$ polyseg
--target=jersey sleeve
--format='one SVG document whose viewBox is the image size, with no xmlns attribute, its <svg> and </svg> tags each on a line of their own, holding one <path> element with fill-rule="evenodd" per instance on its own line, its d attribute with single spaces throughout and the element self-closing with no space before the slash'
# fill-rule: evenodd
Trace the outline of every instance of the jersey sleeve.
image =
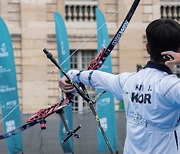
<svg viewBox="0 0 180 154">
<path fill-rule="evenodd" d="M 118 100 L 121 100 L 122 98 L 122 88 L 120 84 L 120 75 L 115 75 L 108 73 L 97 70 L 82 71 L 81 74 L 79 71 L 75 70 L 72 70 L 67 73 L 70 78 L 75 82 L 82 82 L 83 84 L 93 86 L 95 88 L 101 89 L 109 92 L 113 94 L 112 95 Z"/>
<path fill-rule="evenodd" d="M 172 77 L 167 80 L 169 82 L 166 82 L 166 84 L 164 83 L 162 87 L 165 87 L 163 88 L 167 90 L 164 91 L 164 94 L 165 100 L 166 98 L 169 103 L 170 101 L 170 104 L 172 107 L 177 109 L 178 107 L 180 110 L 180 79 L 176 77 L 172 78 Z"/>
</svg>

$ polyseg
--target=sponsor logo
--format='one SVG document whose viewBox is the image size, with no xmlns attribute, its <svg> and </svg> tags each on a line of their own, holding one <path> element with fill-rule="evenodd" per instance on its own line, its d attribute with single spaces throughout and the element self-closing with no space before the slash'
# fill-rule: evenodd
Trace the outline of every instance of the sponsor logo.
<svg viewBox="0 0 180 154">
<path fill-rule="evenodd" d="M 107 65 L 103 64 L 99 70 L 108 69 L 109 67 L 109 65 Z"/>
<path fill-rule="evenodd" d="M 100 121 L 101 124 L 105 132 L 106 131 L 108 130 L 107 119 L 107 118 L 103 117 L 105 118 L 101 118 Z"/>
<path fill-rule="evenodd" d="M 99 105 L 104 106 L 108 105 L 109 104 L 111 99 L 108 97 L 107 98 L 103 98 L 99 100 Z"/>
<path fill-rule="evenodd" d="M 104 98 L 100 101 L 103 103 L 109 103 L 110 102 L 110 98 Z"/>
<path fill-rule="evenodd" d="M 8 121 L 5 123 L 6 127 L 6 131 L 8 132 L 14 130 L 16 128 L 15 123 L 15 121 L 13 120 L 9 120 L 11 121 Z"/>
<path fill-rule="evenodd" d="M 102 48 L 106 48 L 106 41 L 107 40 L 103 39 L 102 46 Z"/>
<path fill-rule="evenodd" d="M 4 66 L 0 65 L 0 73 L 10 72 L 11 70 L 12 69 L 7 69 L 2 67 Z"/>
<path fill-rule="evenodd" d="M 6 107 L 13 106 L 17 105 L 16 104 L 16 100 L 12 100 L 14 101 L 10 101 L 6 102 Z"/>
<path fill-rule="evenodd" d="M 122 26 L 122 27 L 114 39 L 112 43 L 114 46 L 115 46 L 120 38 L 127 27 L 129 22 L 126 20 Z"/>
<path fill-rule="evenodd" d="M 17 90 L 16 89 L 15 87 L 10 87 L 7 85 L 3 86 L 0 86 L 0 93 L 8 92 L 13 91 Z"/>
<path fill-rule="evenodd" d="M 6 46 L 6 44 L 4 42 L 1 46 L 0 50 L 1 52 L 0 53 L 0 57 L 7 57 L 8 55 L 8 53 L 6 49 L 7 49 Z"/>
</svg>

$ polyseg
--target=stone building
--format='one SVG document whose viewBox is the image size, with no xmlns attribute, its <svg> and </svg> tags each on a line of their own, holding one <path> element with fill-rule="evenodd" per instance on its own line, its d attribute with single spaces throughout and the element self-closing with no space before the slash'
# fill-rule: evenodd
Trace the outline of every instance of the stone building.
<svg viewBox="0 0 180 154">
<path fill-rule="evenodd" d="M 0 0 L 0 15 L 6 23 L 9 29 L 12 38 L 14 51 L 18 84 L 18 90 L 20 101 L 20 106 L 23 113 L 30 113 L 49 106 L 59 101 L 61 96 L 58 86 L 59 73 L 55 66 L 47 59 L 42 51 L 44 47 L 48 49 L 57 57 L 57 50 L 55 34 L 55 28 L 53 12 L 59 12 L 64 18 L 67 29 L 69 40 L 69 45 L 71 52 L 78 50 L 71 58 L 73 68 L 85 69 L 96 53 L 97 48 L 96 37 L 96 25 L 95 8 L 98 7 L 103 13 L 107 22 L 108 32 L 111 39 L 118 29 L 134 0 L 113 0 L 109 1 L 105 0 Z M 116 46 L 111 55 L 112 55 L 113 73 L 118 74 L 116 73 L 127 71 L 136 71 L 138 63 L 143 66 L 148 58 L 148 56 L 145 51 L 145 44 L 146 40 L 145 35 L 145 29 L 149 22 L 160 17 L 167 17 L 180 21 L 180 7 L 179 0 L 141 0 L 139 5 L 128 27 L 119 42 Z M 73 110 L 82 110 L 88 106 L 83 102 L 81 109 L 76 103 Z M 115 100 L 117 109 L 119 103 Z"/>
</svg>

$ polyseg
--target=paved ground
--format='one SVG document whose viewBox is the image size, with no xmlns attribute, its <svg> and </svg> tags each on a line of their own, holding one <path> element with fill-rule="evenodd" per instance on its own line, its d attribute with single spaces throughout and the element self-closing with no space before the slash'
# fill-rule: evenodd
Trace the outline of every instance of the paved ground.
<svg viewBox="0 0 180 154">
<path fill-rule="evenodd" d="M 58 115 L 53 115 L 47 118 L 47 128 L 45 131 L 41 131 L 39 125 L 37 125 L 23 132 L 24 150 L 24 154 L 63 154 L 62 148 L 61 147 L 59 143 L 58 137 L 59 123 L 59 119 Z M 79 132 L 79 133 L 81 137 L 80 139 L 74 139 L 74 154 L 97 154 L 97 126 L 93 116 L 91 112 L 90 112 L 82 114 L 74 113 L 74 126 L 82 125 L 82 127 Z M 118 154 L 122 154 L 123 146 L 124 145 L 125 133 L 126 133 L 125 128 L 126 121 L 125 120 L 125 113 L 121 111 L 122 112 L 116 112 L 117 129 L 119 150 L 118 149 Z M 6 146 L 5 144 L 5 140 L 1 140 L 3 141 L 0 141 L 0 154 L 7 154 Z M 0 127 L 0 134 L 4 133 L 3 132 L 3 125 L 1 122 Z M 29 115 L 25 114 L 27 115 L 23 115 L 23 121 L 26 121 L 25 120 Z M 1 115 L 0 118 L 1 120 Z"/>
</svg>

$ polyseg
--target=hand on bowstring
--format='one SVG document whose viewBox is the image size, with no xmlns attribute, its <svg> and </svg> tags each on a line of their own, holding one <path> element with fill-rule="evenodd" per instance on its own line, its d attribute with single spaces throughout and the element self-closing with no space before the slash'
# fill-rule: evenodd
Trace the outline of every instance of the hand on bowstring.
<svg viewBox="0 0 180 154">
<path fill-rule="evenodd" d="M 166 51 L 161 53 L 164 57 L 168 57 L 167 61 L 165 63 L 166 65 L 175 64 L 180 64 L 180 53 L 175 52 L 171 51 Z M 180 52 L 180 49 L 179 50 Z"/>
</svg>

